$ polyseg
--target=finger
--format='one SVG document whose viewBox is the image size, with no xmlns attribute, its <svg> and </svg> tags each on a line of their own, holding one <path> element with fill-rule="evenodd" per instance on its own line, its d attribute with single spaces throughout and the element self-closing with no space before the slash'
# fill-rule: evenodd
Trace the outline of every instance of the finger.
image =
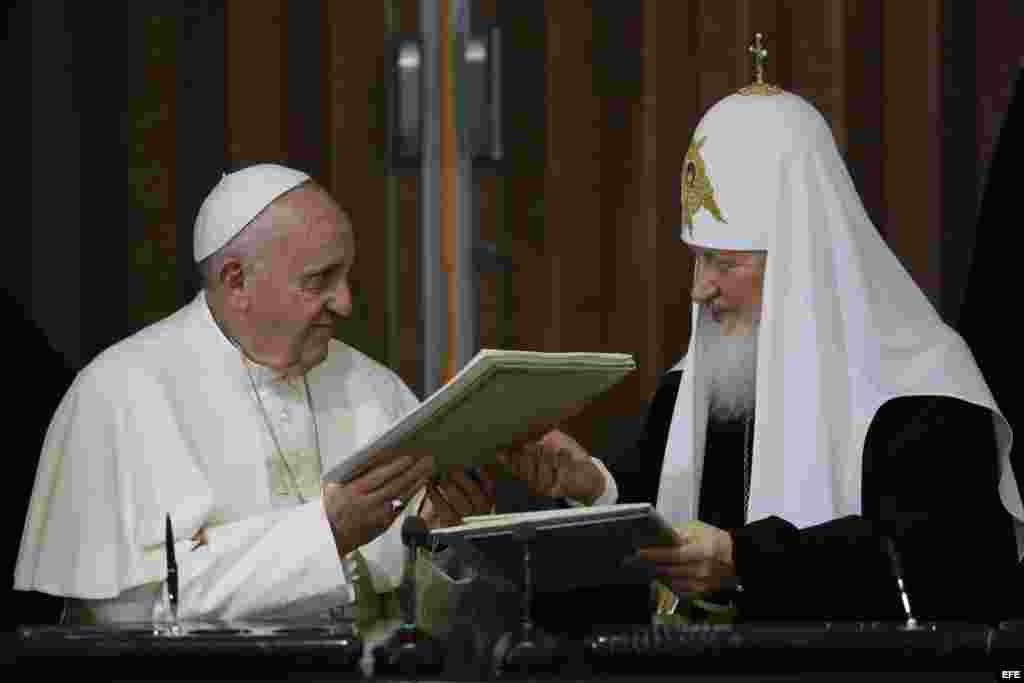
<svg viewBox="0 0 1024 683">
<path fill-rule="evenodd" d="M 427 495 L 431 502 L 433 512 L 442 526 L 448 526 L 460 523 L 461 519 L 457 511 L 452 509 L 451 503 L 447 499 L 443 497 L 438 489 L 430 486 L 427 490 Z"/>
<path fill-rule="evenodd" d="M 404 472 L 398 473 L 391 479 L 383 483 L 371 493 L 378 497 L 406 497 L 417 490 L 431 475 L 433 471 L 433 458 L 423 458 L 410 466 Z"/>
<path fill-rule="evenodd" d="M 536 481 L 537 453 L 536 449 L 532 446 L 523 449 L 519 458 L 515 459 L 517 466 L 517 473 L 520 478 L 532 486 Z"/>
<path fill-rule="evenodd" d="M 678 561 L 680 546 L 647 546 L 638 549 L 635 556 L 639 559 L 645 562 L 656 563 L 666 563 Z"/>
<path fill-rule="evenodd" d="M 693 582 L 687 579 L 672 579 L 669 583 L 673 591 L 677 594 L 693 594 L 702 592 Z"/>
<path fill-rule="evenodd" d="M 421 477 L 421 478 L 413 481 L 405 486 L 394 496 L 403 500 L 403 501 L 407 501 L 413 498 L 421 489 L 428 488 L 432 477 Z"/>
<path fill-rule="evenodd" d="M 530 457 L 529 452 L 525 449 L 514 452 L 506 452 L 501 455 L 499 461 L 506 469 L 506 475 L 525 481 L 529 481 Z"/>
<path fill-rule="evenodd" d="M 468 506 L 463 513 L 467 515 L 479 512 L 484 512 L 490 509 L 490 503 L 489 498 L 483 489 L 485 485 L 482 481 L 478 483 L 465 474 L 457 471 L 451 479 L 452 486 L 458 489 L 462 496 L 466 501 Z"/>
<path fill-rule="evenodd" d="M 688 563 L 707 562 L 713 559 L 712 554 L 705 547 L 695 544 L 690 544 L 679 547 L 676 556 L 677 562 L 684 563 Z"/>
<path fill-rule="evenodd" d="M 194 544 L 191 549 L 193 551 L 208 544 L 208 540 L 205 527 L 202 527 L 196 531 L 191 538 Z"/>
<path fill-rule="evenodd" d="M 691 580 L 706 578 L 709 572 L 701 563 L 680 564 L 676 563 L 659 563 L 652 566 L 653 571 L 659 576 L 673 579 L 677 579 L 681 578 Z"/>
<path fill-rule="evenodd" d="M 502 451 L 497 454 L 497 460 L 507 471 L 512 476 L 518 478 L 523 478 L 521 473 L 522 457 L 521 453 L 514 455 L 508 451 Z"/>
<path fill-rule="evenodd" d="M 574 465 L 571 454 L 567 451 L 560 451 L 554 458 L 555 465 L 554 470 L 554 480 L 551 490 L 552 497 L 567 496 L 571 488 L 571 481 L 574 475 Z"/>
<path fill-rule="evenodd" d="M 477 468 L 483 481 L 485 493 L 489 498 L 493 499 L 496 494 L 497 481 L 500 477 L 496 467 L 492 465 L 484 465 Z"/>
<path fill-rule="evenodd" d="M 451 478 L 441 486 L 441 493 L 448 501 L 459 516 L 464 516 L 472 513 L 472 505 L 471 501 L 465 494 L 462 488 L 454 483 Z"/>
<path fill-rule="evenodd" d="M 548 491 L 549 486 L 542 478 L 542 460 L 539 454 L 535 453 L 528 458 L 528 471 L 526 480 L 532 489 L 536 494 L 545 495 Z"/>
<path fill-rule="evenodd" d="M 407 470 L 413 465 L 413 460 L 406 455 L 391 462 L 375 467 L 347 484 L 358 493 L 365 494 L 373 491 Z"/>
<path fill-rule="evenodd" d="M 570 435 L 558 430 L 552 430 L 542 440 L 549 449 L 553 451 L 559 451 L 564 450 L 575 456 L 588 456 L 586 450 L 574 439 Z"/>
<path fill-rule="evenodd" d="M 565 448 L 567 443 L 567 435 L 558 430 L 551 430 L 542 437 L 538 442 L 541 447 L 546 451 L 554 453 Z"/>
<path fill-rule="evenodd" d="M 554 489 L 558 471 L 557 466 L 557 462 L 553 455 L 549 455 L 546 457 L 538 459 L 538 478 L 542 481 L 541 486 L 548 496 L 555 496 Z"/>
<path fill-rule="evenodd" d="M 368 503 L 372 505 L 396 499 L 409 500 L 430 481 L 430 477 L 418 472 L 411 472 L 402 477 L 391 481 L 369 493 L 364 495 Z"/>
</svg>

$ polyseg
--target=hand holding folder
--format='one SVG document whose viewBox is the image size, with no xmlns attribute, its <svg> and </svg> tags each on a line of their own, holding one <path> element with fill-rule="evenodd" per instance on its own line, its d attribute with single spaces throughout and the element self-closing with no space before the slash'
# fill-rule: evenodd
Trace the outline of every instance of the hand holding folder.
<svg viewBox="0 0 1024 683">
<path fill-rule="evenodd" d="M 343 482 L 353 479 L 370 467 L 381 464 L 407 449 L 429 453 L 434 458 L 435 474 L 441 474 L 457 467 L 476 466 L 495 463 L 500 450 L 519 446 L 542 435 L 565 420 L 581 411 L 589 402 L 618 383 L 636 367 L 632 357 L 625 354 L 584 353 L 541 353 L 524 351 L 482 350 L 448 383 L 324 476 L 325 480 Z"/>
<path fill-rule="evenodd" d="M 652 567 L 630 565 L 625 561 L 643 547 L 671 547 L 681 543 L 681 537 L 650 504 L 613 505 L 467 517 L 462 525 L 434 530 L 431 534 L 432 541 L 448 545 L 467 560 L 520 585 L 523 581 L 522 554 L 519 532 L 525 525 L 536 531 L 533 540 L 535 567 L 534 580 L 538 591 L 563 591 L 593 586 L 649 583 L 653 577 Z"/>
</svg>

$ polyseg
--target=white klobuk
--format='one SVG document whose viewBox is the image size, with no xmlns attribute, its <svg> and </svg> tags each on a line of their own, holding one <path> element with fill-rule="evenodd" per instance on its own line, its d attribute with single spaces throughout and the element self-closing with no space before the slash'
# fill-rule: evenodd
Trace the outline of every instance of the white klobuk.
<svg viewBox="0 0 1024 683">
<path fill-rule="evenodd" d="M 694 246 L 719 250 L 764 250 L 767 254 L 758 342 L 756 409 L 748 522 L 776 514 L 801 528 L 861 512 L 862 456 L 868 426 L 881 406 L 895 397 L 926 395 L 954 397 L 990 409 L 999 449 L 999 492 L 1006 509 L 1017 521 L 1019 547 L 1024 543 L 1021 494 L 1008 460 L 1013 432 L 999 410 L 972 355 L 960 336 L 945 323 L 870 222 L 824 118 L 805 99 L 777 88 L 753 87 L 754 94 L 734 93 L 710 107 L 696 128 L 681 173 L 682 214 L 681 239 Z M 696 517 L 708 411 L 699 347 L 693 334 L 686 354 L 676 367 L 684 371 L 671 423 L 657 508 L 677 524 Z M 692 330 L 696 331 L 701 305 L 692 306 Z"/>
</svg>

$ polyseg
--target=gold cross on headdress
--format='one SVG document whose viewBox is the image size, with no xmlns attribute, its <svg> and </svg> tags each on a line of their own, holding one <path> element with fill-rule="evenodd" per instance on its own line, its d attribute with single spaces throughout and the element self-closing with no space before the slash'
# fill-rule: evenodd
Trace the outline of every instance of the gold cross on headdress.
<svg viewBox="0 0 1024 683">
<path fill-rule="evenodd" d="M 763 36 L 761 33 L 756 33 L 754 43 L 749 46 L 748 50 L 752 55 L 754 64 L 755 80 L 755 84 L 763 84 L 764 64 L 768 56 L 768 51 L 761 43 Z"/>
<path fill-rule="evenodd" d="M 764 65 L 769 53 L 767 49 L 762 45 L 763 34 L 756 32 L 754 41 L 748 48 L 748 52 L 752 54 L 755 79 L 753 83 L 739 90 L 739 94 L 750 95 L 772 95 L 780 93 L 781 89 L 764 81 Z"/>
</svg>

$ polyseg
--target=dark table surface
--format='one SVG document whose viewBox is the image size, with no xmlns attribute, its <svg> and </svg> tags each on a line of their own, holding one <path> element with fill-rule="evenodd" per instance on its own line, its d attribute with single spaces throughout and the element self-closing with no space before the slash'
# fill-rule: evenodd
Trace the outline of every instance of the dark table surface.
<svg viewBox="0 0 1024 683">
<path fill-rule="evenodd" d="M 346 624 L 185 624 L 177 629 L 149 624 L 129 624 L 107 627 L 24 626 L 3 635 L 5 664 L 13 666 L 17 680 L 48 679 L 48 671 L 67 671 L 100 680 L 496 680 L 521 680 L 556 676 L 561 680 L 664 680 L 725 681 L 862 680 L 872 672 L 898 673 L 901 680 L 1022 680 L 1011 673 L 1024 669 L 1024 622 L 1007 622 L 996 627 L 966 623 L 790 623 L 604 628 L 585 638 L 550 637 L 536 642 L 551 648 L 521 648 L 523 669 L 496 671 L 495 642 L 466 647 L 466 642 L 439 642 L 446 663 L 430 674 L 413 670 L 384 672 L 373 668 L 381 641 L 366 641 Z"/>
</svg>

